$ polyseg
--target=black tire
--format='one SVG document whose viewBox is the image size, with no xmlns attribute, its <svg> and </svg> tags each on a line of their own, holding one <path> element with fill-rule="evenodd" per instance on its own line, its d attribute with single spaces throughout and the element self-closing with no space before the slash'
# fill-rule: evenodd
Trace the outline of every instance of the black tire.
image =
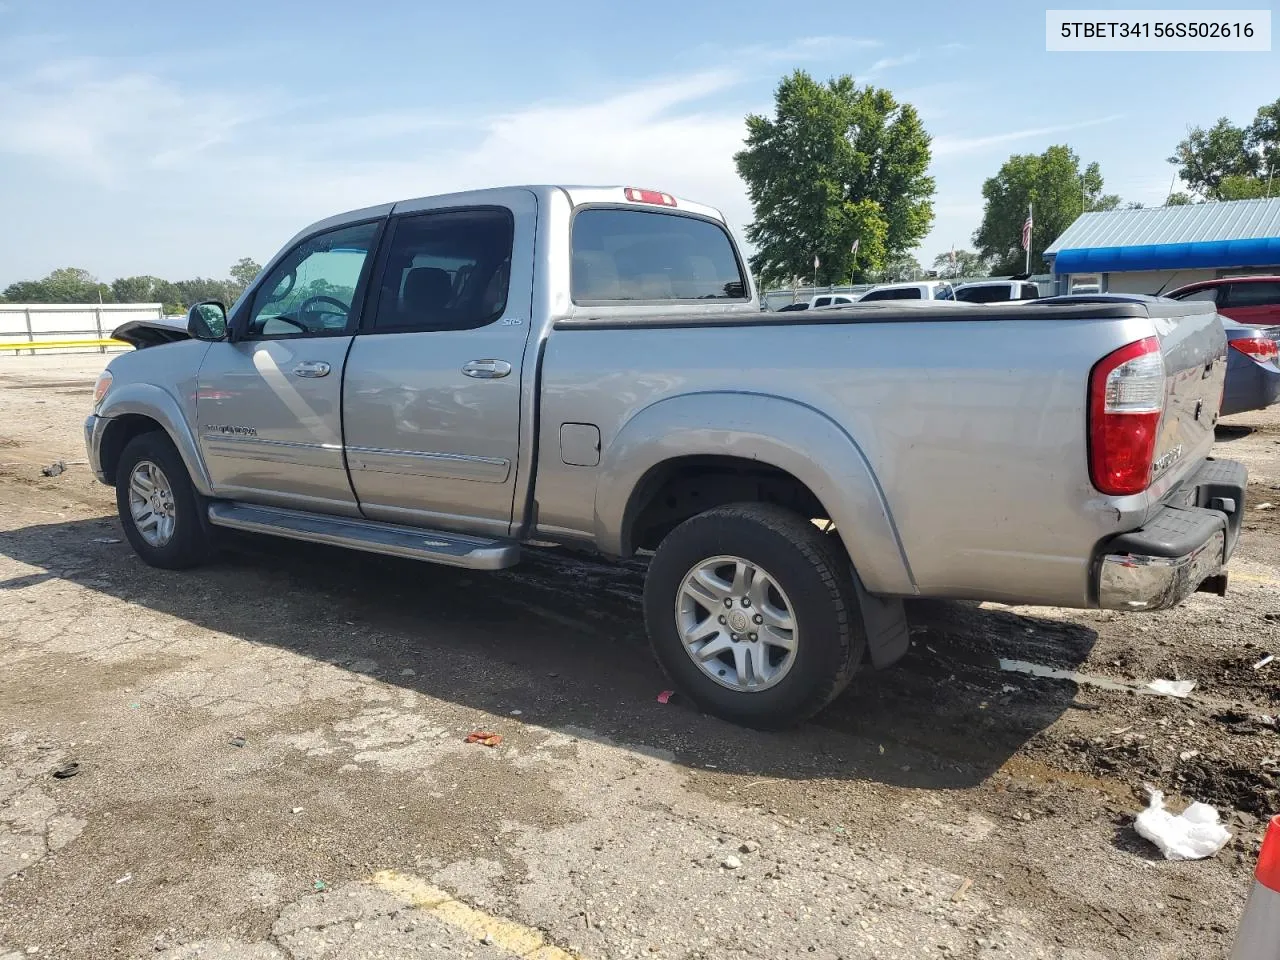
<svg viewBox="0 0 1280 960">
<path fill-rule="evenodd" d="M 167 435 L 157 430 L 137 435 L 125 445 L 116 469 L 116 494 L 117 508 L 125 534 L 134 550 L 144 562 L 154 567 L 166 569 L 187 569 L 208 560 L 212 551 L 212 541 L 207 520 L 205 500 L 194 489 L 182 458 Z M 130 506 L 130 480 L 136 466 L 143 461 L 150 461 L 161 469 L 169 483 L 175 510 L 175 521 L 172 536 L 160 547 L 147 542 L 133 518 Z"/>
<path fill-rule="evenodd" d="M 853 583 L 852 567 L 840 539 L 823 534 L 811 521 L 789 510 L 767 504 L 747 503 L 718 507 L 683 522 L 662 541 L 650 565 L 644 588 L 646 627 L 655 656 L 675 686 L 705 712 L 742 725 L 760 729 L 778 729 L 801 723 L 823 708 L 846 688 L 864 654 L 866 638 Z M 789 599 L 799 635 L 791 669 L 773 687 L 749 692 L 729 689 L 707 675 L 694 663 L 679 635 L 675 610 L 683 580 L 698 563 L 718 556 L 734 556 L 763 566 Z"/>
</svg>

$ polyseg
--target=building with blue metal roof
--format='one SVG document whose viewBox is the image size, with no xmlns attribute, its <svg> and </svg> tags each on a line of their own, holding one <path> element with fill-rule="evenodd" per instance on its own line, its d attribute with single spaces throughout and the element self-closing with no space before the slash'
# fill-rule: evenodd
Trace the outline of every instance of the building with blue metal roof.
<svg viewBox="0 0 1280 960">
<path fill-rule="evenodd" d="M 1191 282 L 1225 276 L 1264 273 L 1280 273 L 1280 198 L 1233 201 L 1083 213 L 1044 253 L 1062 293 L 1086 284 L 1098 284 L 1102 291 L 1157 294 Z"/>
</svg>

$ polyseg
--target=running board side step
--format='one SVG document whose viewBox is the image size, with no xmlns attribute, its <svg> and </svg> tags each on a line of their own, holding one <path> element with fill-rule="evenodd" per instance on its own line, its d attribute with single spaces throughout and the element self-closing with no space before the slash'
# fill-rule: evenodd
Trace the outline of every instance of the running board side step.
<svg viewBox="0 0 1280 960">
<path fill-rule="evenodd" d="M 208 508 L 209 521 L 216 526 L 348 548 L 368 552 L 479 570 L 496 570 L 516 565 L 520 556 L 520 545 L 513 541 L 481 538 L 455 533 L 421 529 L 392 524 L 228 501 L 212 502 Z"/>
</svg>

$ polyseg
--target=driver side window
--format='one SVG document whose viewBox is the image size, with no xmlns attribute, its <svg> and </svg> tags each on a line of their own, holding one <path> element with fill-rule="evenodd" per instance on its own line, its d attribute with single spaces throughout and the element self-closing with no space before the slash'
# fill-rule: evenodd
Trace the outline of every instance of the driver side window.
<svg viewBox="0 0 1280 960">
<path fill-rule="evenodd" d="M 372 222 L 345 227 L 308 238 L 291 251 L 268 275 L 256 291 L 246 333 L 252 339 L 343 334 L 350 329 L 353 311 L 358 311 L 355 296 L 380 224 Z"/>
</svg>

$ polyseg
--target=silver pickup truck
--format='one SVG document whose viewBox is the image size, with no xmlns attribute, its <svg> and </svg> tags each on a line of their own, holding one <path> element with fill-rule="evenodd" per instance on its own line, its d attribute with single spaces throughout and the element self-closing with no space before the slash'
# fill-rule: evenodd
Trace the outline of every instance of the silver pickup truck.
<svg viewBox="0 0 1280 960">
<path fill-rule="evenodd" d="M 1239 463 L 1209 458 L 1225 373 L 1225 336 L 1211 306 L 1145 298 L 1062 298 L 996 307 L 887 303 L 785 315 L 762 313 L 742 257 L 717 211 L 661 192 L 628 188 L 518 187 L 404 201 L 338 215 L 302 230 L 267 266 L 235 305 L 195 305 L 184 329 L 159 323 L 127 325 L 116 334 L 141 348 L 115 357 L 98 382 L 85 436 L 95 474 L 114 487 L 126 534 L 141 558 L 157 567 L 186 568 L 207 557 L 221 527 L 478 569 L 509 568 L 530 541 L 586 546 L 616 557 L 651 551 L 643 610 L 655 654 L 675 685 L 707 712 L 762 728 L 799 722 L 832 700 L 864 661 L 883 668 L 908 649 L 902 598 L 938 597 L 1123 610 L 1168 608 L 1199 588 L 1220 591 L 1240 528 L 1246 477 Z"/>
</svg>

